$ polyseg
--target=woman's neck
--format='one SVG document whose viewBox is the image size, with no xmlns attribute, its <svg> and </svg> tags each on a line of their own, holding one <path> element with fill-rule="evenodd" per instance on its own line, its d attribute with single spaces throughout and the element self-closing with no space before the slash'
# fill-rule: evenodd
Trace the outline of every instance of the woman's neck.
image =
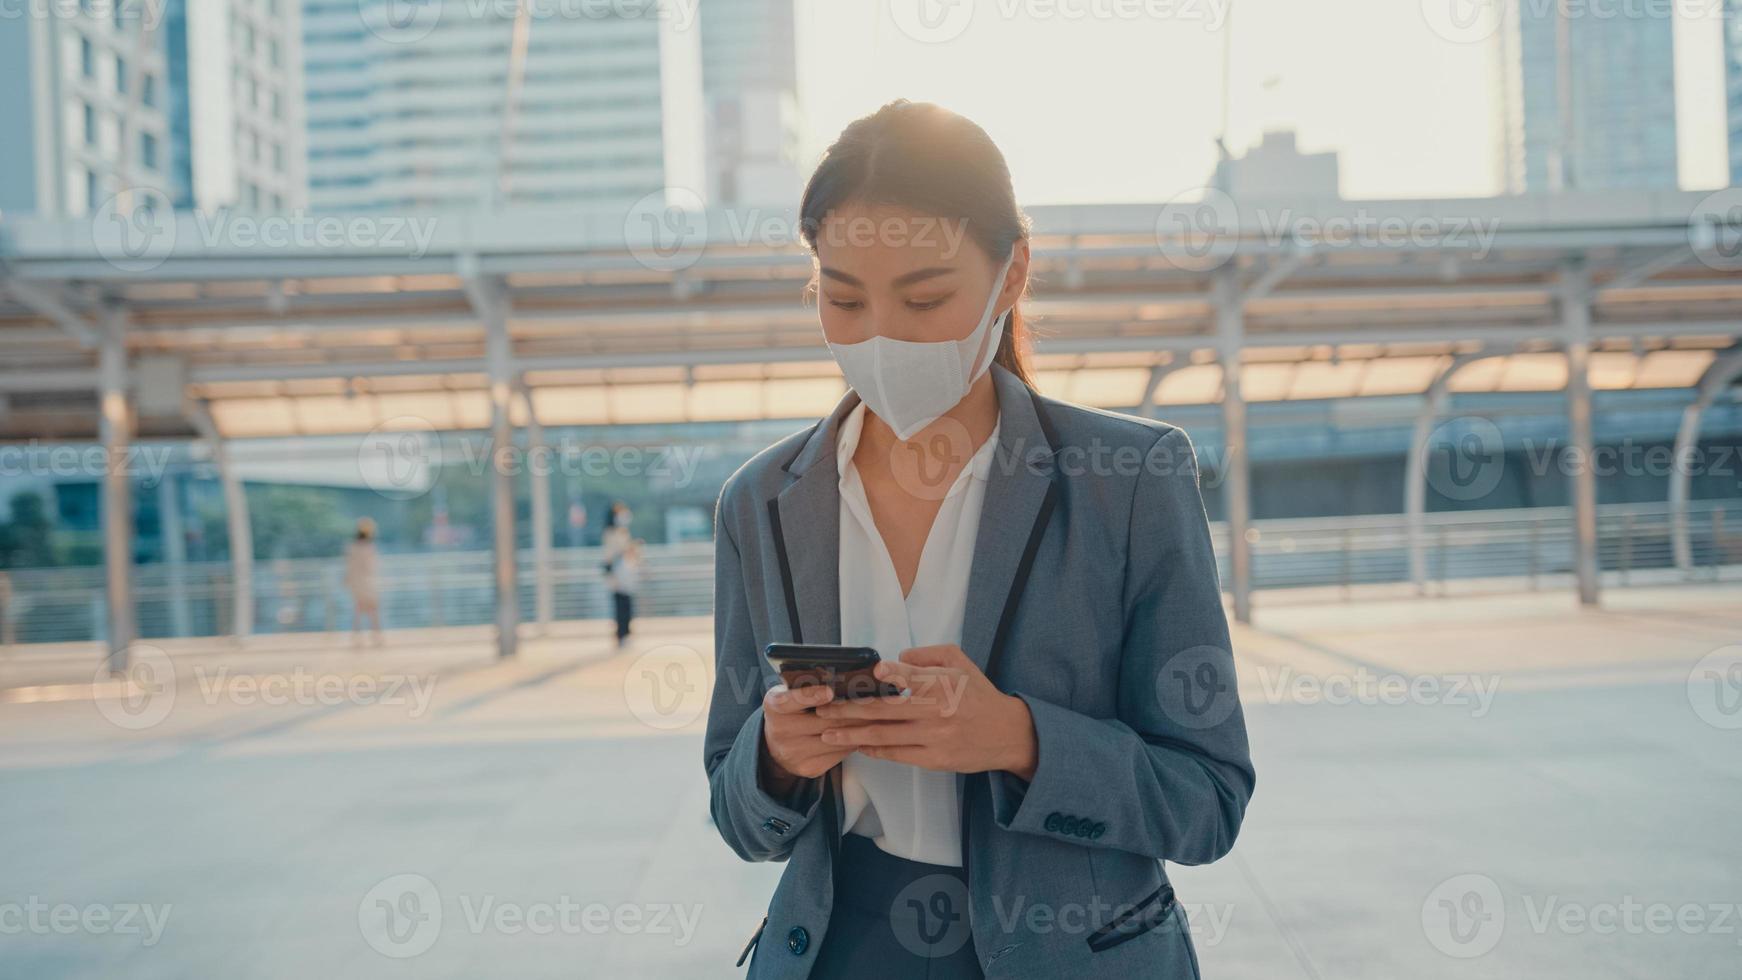
<svg viewBox="0 0 1742 980">
<path fill-rule="evenodd" d="M 967 394 L 954 407 L 905 441 L 927 447 L 937 447 L 958 463 L 965 464 L 967 457 L 983 445 L 996 426 L 999 418 L 999 402 L 992 372 L 986 371 L 972 386 Z M 887 460 L 899 441 L 890 426 L 868 409 L 854 456 L 856 465 L 869 460 Z M 967 443 L 965 447 L 958 444 L 965 437 Z"/>
</svg>

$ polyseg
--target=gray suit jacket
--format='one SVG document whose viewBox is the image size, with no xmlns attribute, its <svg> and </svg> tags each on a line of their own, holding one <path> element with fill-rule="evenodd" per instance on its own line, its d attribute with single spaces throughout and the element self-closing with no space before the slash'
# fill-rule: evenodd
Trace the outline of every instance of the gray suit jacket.
<svg viewBox="0 0 1742 980">
<path fill-rule="evenodd" d="M 988 978 L 1196 977 L 1197 958 L 1162 863 L 1199 864 L 1219 859 L 1232 847 L 1255 781 L 1193 449 L 1183 429 L 1045 398 L 1000 366 L 993 366 L 1001 423 L 970 574 L 961 647 L 1001 689 L 1028 703 L 1038 737 L 1038 769 L 1030 782 L 1003 771 L 961 776 L 962 825 L 973 943 Z M 715 652 L 717 669 L 704 745 L 713 819 L 726 843 L 744 860 L 789 862 L 756 937 L 753 977 L 806 978 L 829 926 L 841 808 L 837 768 L 792 799 L 776 799 L 758 782 L 763 693 L 780 679 L 761 652 L 768 642 L 839 643 L 837 426 L 858 400 L 850 391 L 828 417 L 751 458 L 723 486 L 716 512 Z"/>
</svg>

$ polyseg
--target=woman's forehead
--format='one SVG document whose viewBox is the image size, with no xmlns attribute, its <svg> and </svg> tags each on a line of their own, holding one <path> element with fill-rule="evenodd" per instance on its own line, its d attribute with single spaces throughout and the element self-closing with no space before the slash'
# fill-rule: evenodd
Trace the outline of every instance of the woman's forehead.
<svg viewBox="0 0 1742 980">
<path fill-rule="evenodd" d="M 966 219 L 940 217 L 893 205 L 853 205 L 832 211 L 819 226 L 816 238 L 816 256 L 819 266 L 851 274 L 858 278 L 893 278 L 921 268 L 958 265 L 971 261 Z"/>
</svg>

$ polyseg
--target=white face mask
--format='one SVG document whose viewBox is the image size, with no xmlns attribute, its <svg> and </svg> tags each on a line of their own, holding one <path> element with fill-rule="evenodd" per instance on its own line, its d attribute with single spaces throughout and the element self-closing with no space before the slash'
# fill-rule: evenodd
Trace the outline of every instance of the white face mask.
<svg viewBox="0 0 1742 980">
<path fill-rule="evenodd" d="M 892 339 L 881 335 L 853 344 L 828 344 L 849 385 L 875 414 L 891 427 L 898 439 L 906 441 L 959 403 L 979 377 L 988 370 L 1000 345 L 1007 317 L 992 313 L 1014 258 L 1014 247 L 994 280 L 993 289 L 973 330 L 962 340 L 919 342 Z"/>
</svg>

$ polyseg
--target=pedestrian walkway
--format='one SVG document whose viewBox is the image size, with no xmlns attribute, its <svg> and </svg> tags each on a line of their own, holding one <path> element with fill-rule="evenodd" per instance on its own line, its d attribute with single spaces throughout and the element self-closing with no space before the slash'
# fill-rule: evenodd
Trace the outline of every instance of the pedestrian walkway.
<svg viewBox="0 0 1742 980">
<path fill-rule="evenodd" d="M 707 620 L 644 620 L 630 649 L 617 651 L 604 624 L 575 624 L 498 662 L 486 631 L 391 634 L 386 649 L 353 651 L 344 637 L 273 637 L 234 651 L 218 641 L 164 646 L 150 676 L 93 685 L 95 649 L 13 650 L 0 660 L 0 920 L 3 974 L 34 977 L 733 977 L 731 961 L 759 919 L 782 866 L 739 863 L 710 827 L 700 748 L 712 658 Z M 1742 886 L 1742 668 L 1723 654 L 1742 642 L 1742 589 L 1719 584 L 1609 592 L 1603 611 L 1581 610 L 1563 594 L 1512 592 L 1442 599 L 1262 595 L 1256 627 L 1236 630 L 1236 647 L 1260 780 L 1239 845 L 1227 861 L 1172 871 L 1208 978 L 1720 977 L 1740 960 Z"/>
</svg>

